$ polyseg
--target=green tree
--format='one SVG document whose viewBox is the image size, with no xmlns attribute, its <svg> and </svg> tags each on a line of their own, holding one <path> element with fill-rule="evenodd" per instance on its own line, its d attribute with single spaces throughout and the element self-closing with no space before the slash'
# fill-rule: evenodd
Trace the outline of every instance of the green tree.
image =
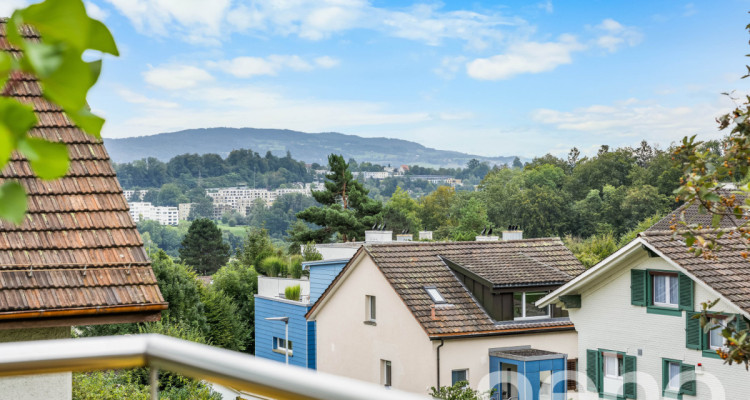
<svg viewBox="0 0 750 400">
<path fill-rule="evenodd" d="M 257 272 L 262 274 L 267 272 L 263 268 L 262 261 L 269 256 L 275 255 L 279 252 L 274 246 L 267 231 L 263 228 L 249 228 L 241 250 L 237 255 L 238 260 L 246 267 L 254 267 Z"/>
<path fill-rule="evenodd" d="M 514 157 L 512 164 L 512 168 L 521 169 L 525 166 L 523 164 L 520 160 L 519 157 Z"/>
<path fill-rule="evenodd" d="M 436 231 L 441 227 L 445 227 L 455 225 L 455 220 L 452 218 L 451 211 L 455 195 L 455 189 L 448 186 L 440 186 L 435 191 L 424 197 L 420 201 L 421 207 L 420 218 L 425 229 Z"/>
<path fill-rule="evenodd" d="M 419 203 L 410 197 L 408 193 L 399 187 L 398 187 L 386 204 L 385 204 L 381 213 L 381 218 L 387 225 L 390 229 L 397 233 L 406 230 L 412 233 L 416 233 L 422 229 L 422 223 L 419 215 L 421 211 L 421 207 Z"/>
<path fill-rule="evenodd" d="M 192 221 L 203 218 L 208 219 L 213 219 L 213 199 L 207 196 L 202 197 L 198 197 L 196 201 L 192 204 L 188 218 L 188 220 Z"/>
<path fill-rule="evenodd" d="M 168 206 L 177 207 L 179 203 L 187 203 L 188 199 L 183 193 L 182 189 L 178 185 L 174 183 L 168 183 L 163 185 L 160 189 L 158 193 L 158 205 L 163 206 Z"/>
<path fill-rule="evenodd" d="M 566 245 L 586 268 L 592 267 L 608 256 L 615 252 L 618 248 L 616 239 L 612 233 L 602 233 L 604 234 L 594 235 L 586 239 L 575 238 L 567 236 L 563 239 Z"/>
<path fill-rule="evenodd" d="M 20 58 L 13 57 L 6 51 L 0 52 L 0 83 L 4 84 L 14 72 L 22 72 L 36 77 L 43 88 L 42 95 L 53 104 L 59 106 L 72 121 L 89 135 L 99 138 L 104 120 L 91 112 L 87 100 L 88 91 L 97 81 L 101 70 L 102 60 L 88 61 L 83 60 L 83 53 L 92 50 L 117 56 L 119 52 L 110 31 L 103 23 L 88 16 L 81 0 L 58 1 L 48 0 L 15 11 L 5 23 L 6 38 L 10 44 L 18 48 L 27 56 Z M 0 169 L 4 167 L 16 149 L 28 159 L 36 176 L 43 179 L 55 179 L 66 175 L 70 164 L 66 145 L 27 135 L 28 131 L 38 123 L 33 107 L 8 97 L 0 97 Z M 18 181 L 8 181 L 0 185 L 0 217 L 18 224 L 22 222 L 27 208 L 25 190 Z M 40 38 L 24 39 L 19 30 L 22 25 L 30 25 L 40 34 Z"/>
<path fill-rule="evenodd" d="M 455 211 L 453 212 L 457 215 L 458 225 L 451 232 L 453 240 L 475 240 L 476 236 L 486 227 L 489 225 L 489 222 L 484 204 L 479 200 L 478 196 L 461 196 L 467 198 L 454 204 Z"/>
<path fill-rule="evenodd" d="M 471 389 L 466 381 L 460 381 L 451 386 L 441 386 L 440 388 L 432 387 L 430 389 L 430 396 L 437 399 L 448 400 L 483 400 L 491 398 L 495 391 L 495 389 L 484 393 Z"/>
<path fill-rule="evenodd" d="M 236 261 L 233 261 L 218 270 L 213 276 L 213 287 L 224 292 L 237 306 L 238 312 L 236 317 L 243 322 L 244 328 L 248 334 L 245 338 L 244 347 L 248 353 L 254 353 L 254 336 L 252 333 L 254 330 L 254 295 L 257 294 L 257 273 L 252 266 L 248 266 Z"/>
<path fill-rule="evenodd" d="M 302 251 L 303 261 L 316 261 L 324 259 L 322 255 L 317 249 L 314 242 L 308 242 L 304 247 Z"/>
<path fill-rule="evenodd" d="M 197 273 L 192 269 L 182 264 L 175 263 L 164 251 L 160 250 L 152 259 L 152 267 L 163 297 L 169 304 L 169 308 L 162 312 L 162 319 L 196 330 L 205 336 L 208 330 L 207 320 L 200 293 L 202 285 L 197 279 Z"/>
<path fill-rule="evenodd" d="M 203 274 L 211 274 L 227 263 L 230 255 L 230 246 L 223 241 L 221 230 L 216 225 L 213 221 L 206 219 L 198 219 L 193 221 L 183 241 L 179 252 L 181 261 L 187 265 L 190 265 Z"/>
<path fill-rule="evenodd" d="M 361 183 L 353 178 L 348 165 L 344 160 L 343 156 L 332 154 L 328 157 L 330 173 L 326 175 L 325 190 L 313 192 L 313 198 L 323 206 L 314 206 L 298 213 L 297 217 L 309 223 L 317 225 L 319 229 L 300 233 L 301 237 L 295 237 L 295 241 L 305 243 L 309 241 L 324 242 L 329 241 L 334 233 L 339 234 L 344 242 L 354 238 L 363 238 L 365 229 L 376 222 L 376 216 L 381 210 L 381 204 L 368 197 L 368 192 Z"/>
<path fill-rule="evenodd" d="M 241 351 L 246 349 L 247 343 L 252 332 L 247 329 L 247 324 L 237 317 L 239 310 L 237 304 L 233 302 L 231 297 L 222 290 L 215 287 L 211 287 L 208 289 L 203 290 L 202 300 L 205 306 L 207 320 L 210 328 L 206 338 L 214 345 L 230 350 Z"/>
</svg>

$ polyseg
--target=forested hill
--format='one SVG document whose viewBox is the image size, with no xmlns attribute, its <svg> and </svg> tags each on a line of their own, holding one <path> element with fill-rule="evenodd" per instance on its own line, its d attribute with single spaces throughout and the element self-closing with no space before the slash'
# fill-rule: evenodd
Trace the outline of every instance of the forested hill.
<svg viewBox="0 0 750 400">
<path fill-rule="evenodd" d="M 250 148 L 261 154 L 271 151 L 274 155 L 284 156 L 288 150 L 296 159 L 311 163 L 327 164 L 327 155 L 332 153 L 341 154 L 347 159 L 353 158 L 361 162 L 369 162 L 384 165 L 418 165 L 438 167 L 463 167 L 473 158 L 487 162 L 492 165 L 508 164 L 513 161 L 514 156 L 483 157 L 458 152 L 433 149 L 407 140 L 383 138 L 364 138 L 360 136 L 329 132 L 323 133 L 307 133 L 289 130 L 242 128 L 207 128 L 120 139 L 105 139 L 105 145 L 113 161 L 120 163 L 151 157 L 166 161 L 177 155 L 189 153 L 214 153 L 226 157 L 233 149 Z"/>
</svg>

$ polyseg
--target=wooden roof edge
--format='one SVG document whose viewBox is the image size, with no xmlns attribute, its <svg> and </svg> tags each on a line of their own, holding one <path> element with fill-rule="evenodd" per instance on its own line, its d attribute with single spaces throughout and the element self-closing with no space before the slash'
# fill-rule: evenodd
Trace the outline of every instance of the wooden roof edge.
<svg viewBox="0 0 750 400">
<path fill-rule="evenodd" d="M 168 302 L 161 303 L 129 305 L 105 306 L 81 307 L 77 308 L 51 309 L 12 311 L 0 312 L 0 322 L 11 320 L 21 320 L 39 318 L 68 317 L 75 316 L 87 316 L 100 315 L 105 316 L 110 314 L 131 313 L 162 311 L 168 309 Z"/>
</svg>

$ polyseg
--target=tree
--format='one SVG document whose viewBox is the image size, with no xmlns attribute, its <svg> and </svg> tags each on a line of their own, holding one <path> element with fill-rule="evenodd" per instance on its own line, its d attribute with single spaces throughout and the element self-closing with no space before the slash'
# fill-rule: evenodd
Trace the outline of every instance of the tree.
<svg viewBox="0 0 750 400">
<path fill-rule="evenodd" d="M 573 147 L 570 151 L 567 158 L 567 161 L 569 165 L 571 170 L 577 165 L 580 155 L 580 151 L 576 148 L 578 147 Z"/>
<path fill-rule="evenodd" d="M 182 189 L 177 185 L 173 183 L 168 183 L 163 185 L 160 189 L 158 193 L 158 205 L 162 206 L 166 206 L 177 207 L 179 203 L 184 203 L 188 202 L 188 198 L 184 195 Z"/>
<path fill-rule="evenodd" d="M 6 36 L 9 43 L 18 48 L 26 55 L 33 54 L 19 59 L 11 56 L 7 51 L 0 51 L 0 82 L 5 83 L 12 74 L 22 72 L 36 77 L 43 88 L 42 96 L 53 104 L 59 106 L 72 121 L 85 132 L 99 140 L 104 120 L 91 112 L 86 98 L 89 90 L 97 81 L 101 70 L 102 60 L 84 62 L 83 53 L 92 50 L 117 56 L 119 52 L 110 31 L 103 23 L 88 16 L 81 0 L 58 1 L 48 0 L 15 11 L 5 24 Z M 0 170 L 7 164 L 13 151 L 17 150 L 27 158 L 36 176 L 42 179 L 55 179 L 64 176 L 67 172 L 70 164 L 67 145 L 29 136 L 28 131 L 38 123 L 33 107 L 8 97 L 0 97 Z M 23 220 L 27 207 L 25 189 L 16 181 L 8 181 L 0 185 L 0 217 L 20 225 Z M 27 40 L 18 33 L 22 25 L 29 25 L 39 33 L 41 37 Z"/>
<path fill-rule="evenodd" d="M 513 160 L 512 165 L 513 168 L 517 168 L 520 169 L 524 167 L 523 163 L 521 162 L 519 157 L 515 156 Z"/>
<path fill-rule="evenodd" d="M 308 242 L 310 243 L 305 244 L 302 252 L 302 256 L 304 261 L 315 261 L 322 260 L 323 258 L 322 254 L 318 251 L 313 242 Z"/>
<path fill-rule="evenodd" d="M 430 396 L 437 399 L 448 400 L 482 400 L 489 399 L 495 393 L 496 389 L 483 393 L 473 389 L 471 389 L 466 381 L 460 381 L 450 386 L 442 386 L 439 388 L 431 387 L 430 392 Z"/>
<path fill-rule="evenodd" d="M 208 323 L 210 327 L 207 337 L 213 345 L 231 350 L 242 351 L 246 349 L 247 342 L 252 333 L 243 321 L 237 317 L 239 311 L 238 307 L 224 291 L 213 286 L 208 289 L 204 289 L 202 299 L 206 309 L 206 315 Z"/>
<path fill-rule="evenodd" d="M 356 238 L 363 238 L 365 229 L 376 222 L 376 216 L 381 210 L 381 204 L 368 197 L 368 192 L 359 181 L 354 180 L 347 164 L 341 155 L 331 154 L 328 159 L 330 173 L 326 175 L 325 190 L 319 191 L 313 191 L 313 198 L 323 206 L 314 206 L 298 213 L 297 217 L 309 223 L 317 225 L 319 229 L 301 233 L 294 240 L 298 242 L 306 242 L 310 241 L 323 242 L 329 241 L 334 233 L 339 234 L 344 242 Z"/>
<path fill-rule="evenodd" d="M 408 193 L 399 187 L 398 187 L 389 200 L 384 206 L 381 214 L 381 218 L 387 225 L 390 229 L 397 233 L 407 230 L 413 233 L 418 232 L 422 227 L 422 223 L 419 217 L 420 211 L 420 204 L 410 197 Z"/>
<path fill-rule="evenodd" d="M 203 196 L 198 198 L 191 206 L 189 215 L 187 220 L 193 221 L 200 218 L 213 219 L 213 199 L 207 196 Z"/>
<path fill-rule="evenodd" d="M 235 317 L 243 323 L 244 329 L 248 333 L 243 344 L 247 353 L 254 353 L 254 338 L 252 333 L 254 330 L 254 296 L 257 292 L 257 284 L 258 274 L 252 266 L 247 266 L 237 261 L 233 261 L 220 269 L 213 276 L 212 288 L 220 290 L 226 294 L 237 306 L 237 314 Z"/>
<path fill-rule="evenodd" d="M 451 232 L 453 240 L 475 240 L 476 237 L 483 229 L 489 225 L 489 221 L 487 218 L 487 213 L 483 203 L 479 200 L 478 196 L 463 196 L 468 198 L 462 199 L 454 204 L 454 212 L 457 216 L 458 224 Z"/>
<path fill-rule="evenodd" d="M 198 219 L 193 221 L 183 241 L 179 253 L 182 262 L 195 268 L 203 274 L 211 274 L 227 263 L 230 253 L 230 246 L 223 241 L 221 230 L 216 225 L 214 222 L 208 219 Z"/>
<path fill-rule="evenodd" d="M 430 230 L 436 230 L 441 227 L 446 226 L 453 225 L 451 214 L 451 208 L 455 195 L 455 189 L 448 186 L 441 186 L 428 195 L 422 198 L 420 202 L 421 206 L 420 218 L 423 223 L 424 228 Z"/>
<path fill-rule="evenodd" d="M 241 250 L 237 255 L 238 260 L 246 267 L 254 267 L 257 272 L 262 273 L 266 272 L 262 268 L 262 261 L 269 256 L 276 255 L 278 252 L 272 243 L 267 231 L 263 228 L 249 228 Z"/>
</svg>

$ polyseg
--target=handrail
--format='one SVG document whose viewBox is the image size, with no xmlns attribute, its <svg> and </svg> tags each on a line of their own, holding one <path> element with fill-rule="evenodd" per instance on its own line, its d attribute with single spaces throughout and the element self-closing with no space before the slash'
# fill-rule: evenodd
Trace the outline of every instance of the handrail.
<svg viewBox="0 0 750 400">
<path fill-rule="evenodd" d="M 0 376 L 10 376 L 75 371 L 83 371 L 145 367 L 167 370 L 266 397 L 278 399 L 339 400 L 391 399 L 396 400 L 424 400 L 428 397 L 401 391 L 386 389 L 382 386 L 287 365 L 241 353 L 155 334 L 117 336 L 5 343 L 0 345 Z"/>
</svg>

